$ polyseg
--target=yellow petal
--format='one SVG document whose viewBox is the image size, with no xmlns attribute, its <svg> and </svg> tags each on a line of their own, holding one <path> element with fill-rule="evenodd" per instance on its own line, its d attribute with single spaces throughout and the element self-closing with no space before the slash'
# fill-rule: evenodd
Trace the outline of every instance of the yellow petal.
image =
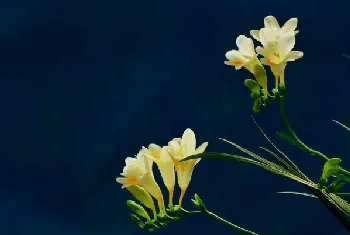
<svg viewBox="0 0 350 235">
<path fill-rule="evenodd" d="M 171 158 L 168 153 L 167 148 L 168 147 L 163 147 L 160 154 L 161 160 L 159 164 L 157 164 L 161 174 L 164 183 L 168 190 L 173 190 L 175 183 L 175 175 L 174 164 Z"/>
<path fill-rule="evenodd" d="M 278 29 L 280 28 L 279 24 L 275 17 L 271 16 L 268 16 L 264 18 L 264 24 L 265 28 Z"/>
<path fill-rule="evenodd" d="M 259 30 L 251 30 L 250 33 L 251 36 L 258 41 L 260 41 L 259 32 Z"/>
<path fill-rule="evenodd" d="M 198 147 L 195 151 L 195 154 L 199 154 L 204 152 L 208 145 L 208 142 L 204 142 L 203 144 Z M 196 164 L 201 160 L 199 157 L 197 160 L 196 158 L 196 163 L 194 164 Z"/>
<path fill-rule="evenodd" d="M 289 53 L 290 53 L 293 48 L 295 45 L 295 35 L 291 34 L 287 34 L 283 36 L 282 36 L 278 42 L 278 52 L 280 53 L 280 57 L 283 62 L 285 56 Z"/>
<path fill-rule="evenodd" d="M 196 144 L 196 140 L 194 132 L 191 129 L 187 128 L 184 132 L 181 141 L 181 147 L 183 151 L 183 155 L 186 156 L 192 155 L 195 151 Z"/>
<path fill-rule="evenodd" d="M 247 37 L 243 35 L 239 35 L 236 40 L 236 44 L 239 50 L 239 51 L 243 56 L 248 57 L 254 57 L 255 55 L 254 45 L 252 39 Z"/>
<path fill-rule="evenodd" d="M 159 158 L 160 156 L 161 147 L 157 145 L 152 143 L 152 144 L 149 145 L 148 149 L 151 155 L 155 158 Z"/>
<path fill-rule="evenodd" d="M 286 55 L 285 60 L 286 62 L 291 61 L 295 61 L 297 59 L 301 58 L 303 56 L 303 52 L 299 51 L 292 51 Z"/>
<path fill-rule="evenodd" d="M 295 32 L 294 32 L 297 27 L 298 20 L 296 19 L 298 18 L 292 18 L 290 19 L 282 26 L 281 31 L 281 35 L 289 33 L 291 33 L 295 35 Z"/>
<path fill-rule="evenodd" d="M 242 66 L 248 62 L 249 60 L 242 55 L 242 53 L 236 50 L 231 50 L 226 53 L 225 56 L 228 60 L 229 61 L 225 61 L 225 64 L 229 65 L 238 66 Z"/>
<path fill-rule="evenodd" d="M 179 162 L 176 166 L 176 170 L 178 178 L 178 183 L 180 188 L 182 189 L 186 189 L 188 186 L 191 180 L 191 179 L 195 164 L 196 164 L 197 160 L 190 160 L 183 162 Z"/>
<path fill-rule="evenodd" d="M 140 186 L 144 187 L 152 196 L 158 200 L 160 198 L 162 198 L 162 193 L 159 186 L 156 182 L 153 175 L 149 172 L 148 171 L 140 181 Z"/>
</svg>

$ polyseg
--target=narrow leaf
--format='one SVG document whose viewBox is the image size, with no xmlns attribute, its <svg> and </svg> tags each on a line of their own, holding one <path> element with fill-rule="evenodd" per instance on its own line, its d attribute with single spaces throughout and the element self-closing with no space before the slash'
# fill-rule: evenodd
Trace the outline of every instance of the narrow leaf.
<svg viewBox="0 0 350 235">
<path fill-rule="evenodd" d="M 283 194 L 291 194 L 304 196 L 308 197 L 317 198 L 315 195 L 311 194 L 298 192 L 288 191 L 281 191 L 283 192 L 278 192 L 276 193 Z"/>
<path fill-rule="evenodd" d="M 334 122 L 338 124 L 347 130 L 350 131 L 350 128 L 346 126 L 346 125 L 339 122 L 335 120 L 331 120 Z M 350 57 L 349 56 L 349 58 L 350 58 Z"/>
</svg>

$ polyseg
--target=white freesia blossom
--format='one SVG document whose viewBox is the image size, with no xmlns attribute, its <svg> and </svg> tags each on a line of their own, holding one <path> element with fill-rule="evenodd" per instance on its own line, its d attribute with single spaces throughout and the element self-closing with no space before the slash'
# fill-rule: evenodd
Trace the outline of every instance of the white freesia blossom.
<svg viewBox="0 0 350 235">
<path fill-rule="evenodd" d="M 276 18 L 272 16 L 268 16 L 264 18 L 264 28 L 261 29 L 267 29 L 274 30 L 277 32 L 276 36 L 279 37 L 281 37 L 286 34 L 291 34 L 295 35 L 299 32 L 297 31 L 296 30 L 298 21 L 297 18 L 293 18 L 289 19 L 281 28 Z M 260 41 L 260 30 L 251 30 L 250 33 L 252 37 L 258 41 Z M 276 38 L 275 38 L 276 40 L 278 39 Z"/>
<path fill-rule="evenodd" d="M 271 29 L 266 28 L 260 30 L 260 40 L 263 47 L 258 46 L 256 49 L 257 53 L 265 57 L 261 59 L 262 64 L 269 65 L 276 79 L 276 89 L 278 86 L 278 79 L 280 79 L 281 85 L 284 85 L 284 72 L 287 62 L 294 61 L 302 57 L 304 52 L 298 51 L 292 51 L 295 45 L 295 35 L 291 33 L 282 35 L 280 38 L 278 35 L 278 31 Z M 278 39 L 274 41 L 275 37 Z"/>
<path fill-rule="evenodd" d="M 236 69 L 240 69 L 244 67 L 248 70 L 253 73 L 254 65 L 259 62 L 257 59 L 257 55 L 254 47 L 253 40 L 243 35 L 239 35 L 236 40 L 236 44 L 238 48 L 238 50 L 232 50 L 228 51 L 225 55 L 228 61 L 223 62 L 227 65 L 230 65 L 235 67 Z"/>
<path fill-rule="evenodd" d="M 160 210 L 165 210 L 163 196 L 159 186 L 156 182 L 152 170 L 152 160 L 147 157 L 144 150 L 140 150 L 140 151 L 135 158 L 129 157 L 126 158 L 125 163 L 126 164 L 121 175 L 124 177 L 117 177 L 116 180 L 118 183 L 122 184 L 122 188 L 128 187 L 132 185 L 138 185 L 142 187 L 150 193 L 153 197 L 157 199 Z"/>
<path fill-rule="evenodd" d="M 194 159 L 182 162 L 179 162 L 183 159 L 191 155 L 202 153 L 204 152 L 209 142 L 205 142 L 200 146 L 196 150 L 196 140 L 194 132 L 190 129 L 186 129 L 183 134 L 182 138 L 176 138 L 168 143 L 169 148 L 168 149 L 170 156 L 175 164 L 175 168 L 177 173 L 178 182 L 181 192 L 179 201 L 179 205 L 181 208 L 183 198 L 190 182 L 195 165 L 201 160 L 199 159 Z"/>
<path fill-rule="evenodd" d="M 172 207 L 173 205 L 173 195 L 175 183 L 175 174 L 174 163 L 169 155 L 167 148 L 169 148 L 167 146 L 161 147 L 155 144 L 151 144 L 147 147 L 149 148 L 144 148 L 145 152 L 149 158 L 153 160 L 157 165 L 164 183 L 169 193 L 169 206 Z"/>
<path fill-rule="evenodd" d="M 297 18 L 290 18 L 281 28 L 275 17 L 271 16 L 264 17 L 264 28 L 257 30 L 251 30 L 250 33 L 252 37 L 261 42 L 262 46 L 263 47 L 259 46 L 256 48 L 256 52 L 264 57 L 260 60 L 262 64 L 270 66 L 271 70 L 275 77 L 275 88 L 277 89 L 279 84 L 284 86 L 284 72 L 287 62 L 296 60 L 303 56 L 303 52 L 299 51 L 292 51 L 295 45 L 295 35 L 299 32 L 296 31 L 298 20 Z"/>
</svg>

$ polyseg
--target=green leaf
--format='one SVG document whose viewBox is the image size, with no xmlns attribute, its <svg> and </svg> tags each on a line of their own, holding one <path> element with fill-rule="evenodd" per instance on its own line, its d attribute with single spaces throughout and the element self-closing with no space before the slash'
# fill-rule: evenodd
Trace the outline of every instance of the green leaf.
<svg viewBox="0 0 350 235">
<path fill-rule="evenodd" d="M 341 159 L 339 158 L 332 158 L 328 160 L 327 161 L 324 165 L 323 169 L 322 176 L 323 179 L 327 179 L 328 177 L 333 176 L 331 175 L 337 176 L 341 168 L 340 168 L 339 164 L 341 163 Z"/>
<path fill-rule="evenodd" d="M 283 192 L 278 192 L 276 193 L 283 194 L 291 194 L 304 196 L 308 197 L 317 198 L 315 195 L 311 194 L 298 192 L 288 191 L 281 191 Z"/>
<path fill-rule="evenodd" d="M 186 161 L 191 159 L 206 158 L 219 159 L 228 160 L 232 160 L 240 162 L 246 163 L 257 166 L 265 170 L 280 176 L 282 176 L 293 180 L 308 186 L 312 188 L 317 188 L 317 185 L 311 181 L 306 180 L 300 177 L 295 175 L 291 172 L 278 165 L 263 158 L 262 158 L 246 149 L 246 151 L 254 155 L 256 159 L 261 159 L 257 161 L 246 157 L 224 153 L 213 153 L 205 152 L 200 154 L 194 155 L 192 155 L 181 160 L 182 163 L 182 161 Z"/>
<path fill-rule="evenodd" d="M 341 126 L 345 129 L 349 131 L 350 131 L 350 128 L 346 126 L 346 125 L 339 122 L 335 120 L 331 120 L 333 121 Z M 349 56 L 349 58 L 350 58 L 350 57 Z"/>
<path fill-rule="evenodd" d="M 256 94 L 260 94 L 260 88 L 256 80 L 251 79 L 247 79 L 244 81 L 244 85 L 249 88 L 252 93 Z"/>
<path fill-rule="evenodd" d="M 256 121 L 252 115 L 251 117 L 254 123 L 264 137 L 277 152 L 282 155 L 287 162 L 288 162 L 290 167 L 289 168 L 286 164 L 286 167 L 296 175 L 308 181 L 311 181 L 298 167 L 289 157 L 274 144 L 263 130 Z"/>
<path fill-rule="evenodd" d="M 262 147 L 258 147 L 261 149 L 267 152 L 273 156 L 277 161 L 281 163 L 281 164 L 292 172 L 294 171 L 294 168 L 288 163 L 283 159 L 281 158 L 276 154 L 270 150 L 266 148 Z"/>
</svg>

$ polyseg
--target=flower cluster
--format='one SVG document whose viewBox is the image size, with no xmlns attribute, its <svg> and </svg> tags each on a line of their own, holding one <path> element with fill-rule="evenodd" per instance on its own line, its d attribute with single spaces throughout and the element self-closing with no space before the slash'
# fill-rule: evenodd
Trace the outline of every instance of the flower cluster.
<svg viewBox="0 0 350 235">
<path fill-rule="evenodd" d="M 298 51 L 292 51 L 295 45 L 295 37 L 298 31 L 296 31 L 297 23 L 297 18 L 290 18 L 281 28 L 275 17 L 271 16 L 267 16 L 264 20 L 264 27 L 259 30 L 251 30 L 250 35 L 262 45 L 255 48 L 254 45 L 253 40 L 243 35 L 237 36 L 236 43 L 239 50 L 231 50 L 226 53 L 226 57 L 228 61 L 225 61 L 225 64 L 233 66 L 237 69 L 241 69 L 242 67 L 253 73 L 258 83 L 262 88 L 265 97 L 267 97 L 268 92 L 267 85 L 266 73 L 264 69 L 262 71 L 263 65 L 269 66 L 275 78 L 275 91 L 277 91 L 279 87 L 284 87 L 284 72 L 287 62 L 293 61 L 302 57 L 304 52 Z M 258 55 L 262 55 L 262 58 L 258 59 Z"/>
<path fill-rule="evenodd" d="M 195 159 L 182 162 L 180 161 L 189 156 L 204 152 L 209 142 L 205 142 L 196 149 L 196 138 L 194 132 L 190 129 L 186 129 L 181 138 L 175 138 L 168 142 L 168 145 L 162 147 L 152 143 L 147 148 L 143 146 L 135 157 L 127 157 L 125 161 L 125 166 L 121 175 L 123 177 L 117 177 L 116 180 L 118 183 L 122 184 L 122 188 L 128 189 L 132 195 L 146 207 L 152 210 L 153 214 L 156 220 L 157 212 L 152 197 L 156 199 L 158 203 L 158 207 L 161 214 L 166 214 L 166 209 L 161 189 L 155 179 L 152 168 L 154 162 L 157 165 L 163 182 L 169 193 L 169 208 L 173 208 L 173 196 L 175 185 L 175 173 L 176 171 L 178 184 L 181 190 L 178 206 L 181 208 L 183 198 L 190 182 L 195 165 L 199 162 L 200 159 Z"/>
</svg>

